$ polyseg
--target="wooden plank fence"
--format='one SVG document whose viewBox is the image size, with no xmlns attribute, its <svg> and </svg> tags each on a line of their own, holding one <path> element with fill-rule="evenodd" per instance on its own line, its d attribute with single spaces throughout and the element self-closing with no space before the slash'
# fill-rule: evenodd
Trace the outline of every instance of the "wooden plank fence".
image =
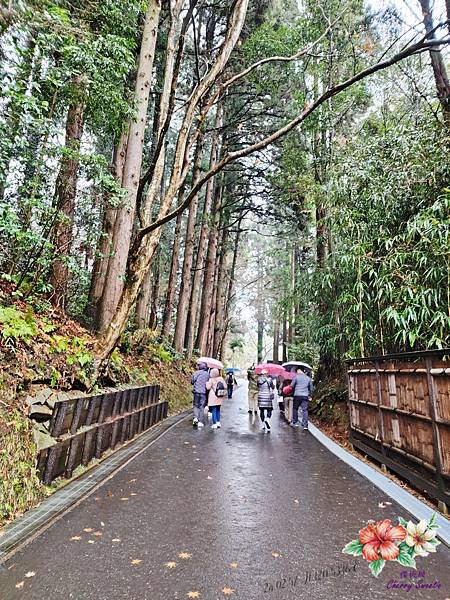
<svg viewBox="0 0 450 600">
<path fill-rule="evenodd" d="M 64 401 L 55 403 L 50 425 L 50 433 L 58 442 L 54 445 L 41 451 L 38 456 L 38 467 L 42 481 L 48 484 L 58 477 L 71 477 L 75 468 L 80 465 L 87 465 L 94 458 L 100 458 L 108 449 L 113 449 L 136 436 L 168 416 L 168 403 L 159 401 L 160 386 L 153 385 Z"/>
<path fill-rule="evenodd" d="M 348 392 L 351 434 L 349 439 L 353 445 L 389 468 L 442 503 L 444 509 L 450 506 L 450 349 L 439 351 L 417 352 L 352 360 L 348 360 Z"/>
</svg>

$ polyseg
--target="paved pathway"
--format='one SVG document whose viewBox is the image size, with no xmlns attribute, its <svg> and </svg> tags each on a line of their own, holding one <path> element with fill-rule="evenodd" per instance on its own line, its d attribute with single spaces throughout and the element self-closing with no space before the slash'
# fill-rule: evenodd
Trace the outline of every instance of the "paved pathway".
<svg viewBox="0 0 450 600">
<path fill-rule="evenodd" d="M 75 508 L 0 567 L 0 600 L 28 599 L 39 600 L 68 599 L 85 600 L 168 600 L 192 598 L 207 600 L 234 598 L 245 600 L 273 599 L 364 600 L 395 598 L 450 599 L 450 550 L 441 544 L 436 554 L 419 560 L 418 565 L 427 583 L 440 582 L 440 589 L 416 589 L 408 571 L 401 578 L 402 567 L 396 562 L 389 562 L 377 580 L 371 575 L 365 561 L 341 553 L 342 548 L 369 519 L 410 517 L 400 506 L 380 504 L 390 499 L 323 447 L 311 434 L 288 427 L 275 410 L 272 433 L 261 433 L 259 422 L 247 414 L 244 383 L 223 410 L 221 430 L 194 430 L 187 419 L 182 421 Z M 392 588 L 392 581 L 412 585 L 411 590 Z"/>
</svg>

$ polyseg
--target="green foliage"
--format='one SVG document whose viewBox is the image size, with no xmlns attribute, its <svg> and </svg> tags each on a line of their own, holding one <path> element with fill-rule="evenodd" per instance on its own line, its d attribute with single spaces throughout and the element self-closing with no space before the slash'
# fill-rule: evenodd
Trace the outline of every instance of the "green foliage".
<svg viewBox="0 0 450 600">
<path fill-rule="evenodd" d="M 34 317 L 31 311 L 24 313 L 12 306 L 6 307 L 0 305 L 0 334 L 5 343 L 10 346 L 14 346 L 17 341 L 21 341 L 27 343 L 31 341 L 38 333 L 38 327 Z"/>
</svg>

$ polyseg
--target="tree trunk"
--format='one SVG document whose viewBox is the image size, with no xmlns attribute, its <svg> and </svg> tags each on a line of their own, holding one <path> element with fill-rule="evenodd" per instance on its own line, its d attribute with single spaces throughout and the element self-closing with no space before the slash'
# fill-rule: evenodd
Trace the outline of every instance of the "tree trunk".
<svg viewBox="0 0 450 600">
<path fill-rule="evenodd" d="M 278 318 L 275 318 L 274 323 L 273 344 L 273 362 L 278 364 L 279 360 L 279 323 Z"/>
<path fill-rule="evenodd" d="M 195 242 L 195 230 L 199 199 L 198 193 L 190 204 L 189 209 L 186 231 L 181 283 L 177 308 L 177 314 L 173 345 L 177 352 L 183 352 L 186 331 L 186 326 L 192 287 L 192 271 Z M 201 140 L 197 141 L 193 172 L 193 183 L 198 182 L 202 157 L 202 147 Z"/>
<path fill-rule="evenodd" d="M 150 0 L 148 5 L 143 32 L 134 96 L 137 107 L 136 116 L 130 125 L 129 135 L 124 167 L 122 187 L 127 191 L 127 195 L 123 203 L 117 210 L 112 239 L 112 255 L 109 260 L 105 282 L 99 309 L 98 325 L 100 331 L 104 331 L 110 324 L 119 301 L 122 291 L 135 214 L 137 193 L 140 179 L 145 131 L 153 66 L 161 5 L 161 0 Z"/>
<path fill-rule="evenodd" d="M 109 259 L 111 255 L 112 238 L 117 209 L 109 204 L 110 199 L 107 193 L 104 200 L 104 211 L 102 225 L 102 230 L 98 240 L 95 259 L 92 274 L 89 295 L 89 309 L 93 316 L 93 326 L 94 330 L 98 330 L 98 304 L 102 296 L 105 282 Z M 128 129 L 121 136 L 114 149 L 112 164 L 112 172 L 118 184 L 122 186 L 123 173 L 128 137 Z"/>
<path fill-rule="evenodd" d="M 283 347 L 282 352 L 282 357 L 283 363 L 287 362 L 288 358 L 288 329 L 287 314 L 287 310 L 285 307 L 283 314 L 283 338 L 282 343 Z"/>
<path fill-rule="evenodd" d="M 83 131 L 85 103 L 78 100 L 69 106 L 66 123 L 65 149 L 70 150 L 70 154 L 62 158 L 55 188 L 55 208 L 58 212 L 58 218 L 53 232 L 54 258 L 51 269 L 50 282 L 53 288 L 51 300 L 55 306 L 65 307 L 66 298 L 69 279 L 69 268 L 67 259 L 70 255 L 72 242 L 77 180 L 79 165 L 78 154 Z M 73 85 L 76 92 L 82 93 L 83 76 L 76 76 L 73 80 Z"/>
<path fill-rule="evenodd" d="M 230 320 L 230 311 L 234 302 L 234 294 L 235 276 L 238 253 L 241 235 L 241 228 L 242 216 L 238 221 L 238 227 L 233 249 L 233 257 L 229 277 L 229 281 L 226 293 L 224 321 L 224 327 L 222 332 L 222 336 L 219 342 L 218 354 L 220 360 L 223 360 L 225 349 L 225 342 Z"/>
<path fill-rule="evenodd" d="M 220 349 L 226 327 L 226 307 L 227 285 L 227 265 L 228 243 L 229 231 L 227 227 L 222 224 L 223 229 L 220 254 L 219 256 L 217 286 L 217 292 L 215 316 L 215 320 L 213 332 L 213 357 L 219 357 Z"/>
<path fill-rule="evenodd" d="M 179 255 L 181 238 L 181 228 L 183 213 L 179 213 L 177 217 L 174 235 L 174 240 L 172 248 L 172 258 L 167 290 L 162 329 L 162 336 L 166 338 L 169 336 L 173 310 L 176 288 L 176 283 L 179 259 Z"/>
<path fill-rule="evenodd" d="M 209 233 L 208 248 L 205 266 L 205 270 L 202 288 L 202 292 L 199 321 L 199 327 L 195 346 L 199 349 L 200 355 L 205 352 L 207 346 L 210 320 L 214 291 L 214 282 L 216 267 L 217 250 L 218 240 L 218 231 L 220 220 L 220 200 L 219 196 L 221 188 L 215 191 L 212 213 L 214 216 L 212 226 Z"/>
<path fill-rule="evenodd" d="M 441 51 L 437 49 L 430 50 L 430 55 L 438 97 L 441 105 L 446 126 L 450 128 L 450 83 L 443 58 Z M 432 40 L 436 38 L 433 30 L 434 26 L 433 23 L 432 12 L 429 0 L 418 0 L 421 6 L 423 17 L 423 21 L 426 32 Z M 447 0 L 447 12 L 450 14 L 449 0 Z"/>
<path fill-rule="evenodd" d="M 209 235 L 209 224 L 215 192 L 215 178 L 213 177 L 208 182 L 206 187 L 203 214 L 202 222 L 198 244 L 196 261 L 191 289 L 191 293 L 189 309 L 189 318 L 187 318 L 185 328 L 185 346 L 187 350 L 188 357 L 191 357 L 194 349 L 194 338 L 197 321 L 198 306 L 200 299 L 200 286 L 204 270 L 204 265 L 207 248 L 207 243 Z M 219 158 L 220 152 L 220 137 L 217 133 L 213 136 L 210 157 L 210 168 L 216 164 Z M 215 123 L 216 133 L 222 125 L 222 106 L 218 105 Z"/>
<path fill-rule="evenodd" d="M 218 284 L 219 274 L 218 258 L 216 253 L 215 266 L 214 280 L 213 287 L 213 292 L 212 296 L 211 305 L 209 317 L 209 324 L 208 328 L 207 341 L 205 348 L 205 354 L 208 356 L 218 357 L 213 353 L 214 347 L 214 335 L 217 313 Z"/>
<path fill-rule="evenodd" d="M 139 329 L 145 329 L 149 327 L 150 319 L 150 313 L 152 296 L 153 278 L 152 269 L 149 269 L 145 275 L 141 289 L 138 296 L 136 307 L 136 324 Z"/>
</svg>

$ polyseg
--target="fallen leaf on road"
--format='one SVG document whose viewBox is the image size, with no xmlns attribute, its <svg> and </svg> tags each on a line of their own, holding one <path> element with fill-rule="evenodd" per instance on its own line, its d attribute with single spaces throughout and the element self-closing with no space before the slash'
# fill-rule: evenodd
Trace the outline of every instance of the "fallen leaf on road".
<svg viewBox="0 0 450 600">
<path fill-rule="evenodd" d="M 238 563 L 237 562 L 233 562 L 228 565 L 232 568 L 236 568 L 238 567 Z"/>
<path fill-rule="evenodd" d="M 200 597 L 200 593 L 197 591 L 189 591 L 187 594 L 188 597 L 191 598 L 198 598 Z"/>
<path fill-rule="evenodd" d="M 87 533 L 91 533 L 93 530 L 93 528 L 84 528 L 84 531 Z"/>
<path fill-rule="evenodd" d="M 141 563 L 142 561 L 142 559 L 132 559 L 131 562 L 132 565 L 137 565 Z"/>
<path fill-rule="evenodd" d="M 299 500 L 297 499 L 296 499 L 293 501 L 297 504 L 299 504 Z"/>
<path fill-rule="evenodd" d="M 24 581 L 20 581 L 22 582 L 19 582 L 14 586 L 18 589 L 22 589 L 24 585 Z"/>
<path fill-rule="evenodd" d="M 121 501 L 126 501 L 130 498 L 127 497 L 123 497 L 122 496 Z"/>
<path fill-rule="evenodd" d="M 178 554 L 178 557 L 182 559 L 187 559 L 192 557 L 192 554 L 187 552 L 182 552 Z"/>
<path fill-rule="evenodd" d="M 391 502 L 385 501 L 385 504 L 388 505 L 392 505 L 392 503 Z"/>
<path fill-rule="evenodd" d="M 81 536 L 74 536 L 69 539 L 72 541 L 76 541 L 81 540 Z"/>
<path fill-rule="evenodd" d="M 234 589 L 228 587 L 224 587 L 222 590 L 222 592 L 226 595 L 230 595 L 234 593 Z"/>
<path fill-rule="evenodd" d="M 274 558 L 278 558 L 280 555 L 281 554 L 275 551 L 274 551 L 271 553 Z"/>
<path fill-rule="evenodd" d="M 130 496 L 135 496 L 138 494 L 134 493 L 130 493 Z"/>
<path fill-rule="evenodd" d="M 88 540 L 88 543 L 93 544 L 95 544 L 95 541 L 93 540 Z"/>
<path fill-rule="evenodd" d="M 27 578 L 30 578 L 35 576 L 36 573 L 34 571 L 30 571 L 25 574 L 26 579 Z"/>
<path fill-rule="evenodd" d="M 208 481 L 209 480 L 212 480 L 213 478 L 209 476 L 207 476 Z"/>
<path fill-rule="evenodd" d="M 381 503 L 378 503 L 378 507 L 381 508 L 385 508 L 386 506 L 383 502 L 379 502 Z"/>
<path fill-rule="evenodd" d="M 102 536 L 102 532 L 98 531 L 97 531 L 93 533 L 93 535 L 98 537 Z"/>
<path fill-rule="evenodd" d="M 195 448 L 196 448 L 196 445 L 193 445 L 190 447 Z"/>
<path fill-rule="evenodd" d="M 190 443 L 187 441 L 185 441 L 184 444 L 187 445 Z"/>
<path fill-rule="evenodd" d="M 105 523 L 101 521 L 101 526 L 104 527 L 105 525 Z"/>
<path fill-rule="evenodd" d="M 135 478 L 131 480 L 130 479 L 129 483 L 132 483 L 137 481 L 137 479 Z"/>
<path fill-rule="evenodd" d="M 99 501 L 100 499 L 100 497 L 95 497 L 94 499 L 95 501 Z"/>
<path fill-rule="evenodd" d="M 113 497 L 114 495 L 111 491 L 107 491 L 106 496 L 109 497 Z"/>
<path fill-rule="evenodd" d="M 177 563 L 173 561 L 169 561 L 169 562 L 164 563 L 164 566 L 170 569 L 172 569 L 176 567 L 177 565 Z"/>
<path fill-rule="evenodd" d="M 117 543 L 115 542 L 120 542 L 121 540 L 119 538 L 116 538 L 112 539 L 112 542 Z"/>
</svg>

